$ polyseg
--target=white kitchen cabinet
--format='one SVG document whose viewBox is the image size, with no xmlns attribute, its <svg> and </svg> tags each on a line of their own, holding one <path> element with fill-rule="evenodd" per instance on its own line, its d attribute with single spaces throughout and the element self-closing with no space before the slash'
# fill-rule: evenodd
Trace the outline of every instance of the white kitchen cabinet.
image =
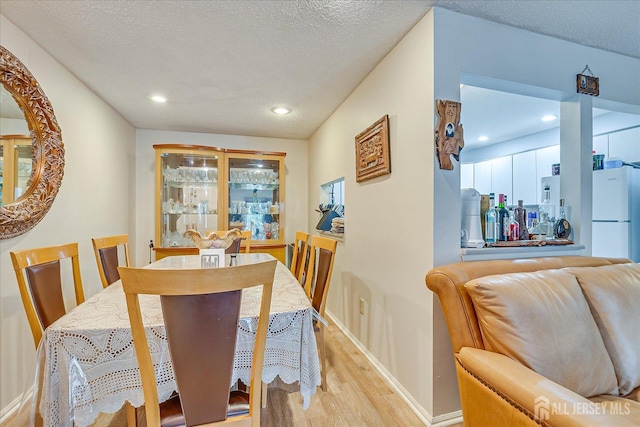
<svg viewBox="0 0 640 427">
<path fill-rule="evenodd" d="M 605 135 L 595 136 L 593 138 L 593 150 L 597 154 L 604 154 L 605 158 L 609 156 L 608 152 L 609 150 L 609 141 L 608 136 L 606 133 Z"/>
<path fill-rule="evenodd" d="M 522 199 L 525 204 L 540 204 L 542 200 L 543 190 L 541 186 L 541 178 L 551 176 L 553 164 L 560 164 L 560 144 L 531 151 L 519 153 L 477 163 L 461 165 L 461 188 L 473 187 L 482 194 L 495 193 L 497 202 L 497 194 L 502 193 L 507 194 L 509 206 L 517 204 L 517 200 Z M 640 127 L 638 127 L 593 137 L 593 150 L 598 154 L 604 154 L 606 158 L 614 158 L 621 159 L 627 162 L 640 162 Z M 558 188 L 552 189 L 552 193 L 559 192 Z"/>
<path fill-rule="evenodd" d="M 541 178 L 552 175 L 552 165 L 556 163 L 560 163 L 560 145 L 555 145 L 536 150 L 536 203 L 539 204 L 542 200 Z M 562 167 L 560 171 L 562 174 Z"/>
<path fill-rule="evenodd" d="M 636 162 L 640 161 L 640 127 L 633 128 L 609 134 L 609 157 L 620 159 L 626 162 Z"/>
<path fill-rule="evenodd" d="M 493 191 L 492 188 L 491 175 L 492 169 L 491 160 L 475 163 L 474 168 L 474 188 L 482 194 L 488 194 Z"/>
<path fill-rule="evenodd" d="M 460 188 L 474 188 L 474 164 L 470 163 L 460 164 Z"/>
<path fill-rule="evenodd" d="M 501 193 L 507 195 L 508 199 L 508 205 L 518 204 L 514 201 L 513 196 L 512 171 L 512 156 L 505 156 L 491 160 L 491 191 L 497 195 Z"/>
<path fill-rule="evenodd" d="M 525 205 L 537 203 L 536 190 L 536 155 L 535 150 L 521 153 L 514 154 L 512 163 L 513 173 L 513 200 L 510 202 L 516 205 L 518 200 L 523 200 Z"/>
</svg>

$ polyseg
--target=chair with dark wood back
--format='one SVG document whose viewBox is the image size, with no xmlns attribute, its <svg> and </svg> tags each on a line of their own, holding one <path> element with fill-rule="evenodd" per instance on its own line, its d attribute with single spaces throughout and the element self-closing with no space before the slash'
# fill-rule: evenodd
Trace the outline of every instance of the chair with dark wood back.
<svg viewBox="0 0 640 427">
<path fill-rule="evenodd" d="M 260 426 L 261 381 L 276 260 L 252 264 L 209 269 L 175 270 L 160 270 L 119 267 L 122 283 L 126 298 L 136 355 L 140 369 L 145 400 L 147 426 L 191 426 L 238 422 L 243 425 Z M 179 396 L 159 405 L 155 373 L 146 337 L 138 298 L 140 294 L 160 295 L 168 343 Z M 242 290 L 262 285 L 262 295 L 250 375 L 249 394 L 241 391 L 230 391 Z"/>
<path fill-rule="evenodd" d="M 111 236 L 96 238 L 92 238 L 92 243 L 102 285 L 105 288 L 120 279 L 118 268 L 120 264 L 118 253 L 119 248 L 122 248 L 124 262 L 124 266 L 131 266 L 130 258 L 129 243 L 127 234 Z M 137 425 L 137 415 L 135 407 L 128 403 L 125 406 L 126 410 L 128 426 L 132 427 Z"/>
<path fill-rule="evenodd" d="M 66 313 L 62 290 L 62 282 L 60 264 L 61 260 L 70 258 L 72 267 L 76 301 L 78 305 L 84 301 L 84 295 L 81 278 L 80 269 L 78 247 L 77 243 L 11 252 L 12 263 L 15 271 L 22 300 L 32 332 L 36 348 L 40 341 L 44 330 L 53 322 Z M 135 408 L 127 403 L 126 408 L 128 426 L 133 427 L 137 425 Z M 105 287 L 105 277 L 102 271 L 100 273 L 102 282 Z M 125 255 L 129 263 L 128 246 Z M 101 266 L 99 261 L 98 265 L 99 271 Z"/>
<path fill-rule="evenodd" d="M 326 392 L 326 357 L 324 335 L 324 324 L 325 306 L 332 275 L 333 268 L 337 246 L 337 241 L 326 237 L 318 236 L 312 236 L 309 251 L 309 258 L 305 276 L 304 288 L 307 295 L 310 298 L 312 306 L 319 315 L 321 319 L 315 323 L 315 329 L 319 337 L 319 343 L 320 355 L 322 366 L 322 389 Z"/>
<path fill-rule="evenodd" d="M 309 233 L 297 231 L 295 237 L 292 259 L 290 267 L 290 271 L 301 283 L 304 272 L 304 266 L 306 262 L 307 254 L 307 244 L 308 246 Z"/>
<path fill-rule="evenodd" d="M 64 302 L 60 261 L 64 259 L 70 259 L 73 275 L 76 304 L 84 302 L 84 295 L 81 278 L 78 248 L 77 242 L 63 245 L 16 251 L 10 253 L 18 284 L 21 297 L 32 333 L 36 349 L 41 339 L 44 329 L 66 313 Z"/>
<path fill-rule="evenodd" d="M 130 267 L 130 259 L 128 235 L 126 234 L 97 238 L 92 238 L 92 242 L 100 277 L 103 287 L 106 287 L 120 279 L 118 271 L 119 261 L 118 252 L 118 248 L 121 247 L 123 251 L 124 262 L 124 266 Z"/>
</svg>

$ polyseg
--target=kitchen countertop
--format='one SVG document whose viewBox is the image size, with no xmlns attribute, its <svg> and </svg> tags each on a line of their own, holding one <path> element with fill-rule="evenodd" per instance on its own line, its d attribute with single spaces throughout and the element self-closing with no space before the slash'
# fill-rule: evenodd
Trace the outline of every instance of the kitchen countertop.
<svg viewBox="0 0 640 427">
<path fill-rule="evenodd" d="M 580 244 L 573 244 L 569 245 L 556 245 L 534 246 L 512 247 L 473 248 L 461 248 L 460 253 L 461 261 L 475 261 L 497 259 L 530 258 L 552 256 L 579 255 L 584 255 L 585 246 Z"/>
</svg>

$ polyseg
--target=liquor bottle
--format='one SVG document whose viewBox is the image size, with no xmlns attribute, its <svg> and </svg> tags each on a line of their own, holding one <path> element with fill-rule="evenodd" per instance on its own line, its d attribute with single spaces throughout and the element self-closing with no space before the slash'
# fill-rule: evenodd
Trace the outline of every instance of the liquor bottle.
<svg viewBox="0 0 640 427">
<path fill-rule="evenodd" d="M 509 209 L 508 204 L 508 195 L 506 194 L 504 194 L 504 206 L 510 213 Z M 510 225 L 511 223 L 509 218 L 509 226 L 507 230 L 506 229 L 507 236 L 507 240 L 513 240 L 510 239 L 511 233 L 511 229 Z"/>
<path fill-rule="evenodd" d="M 559 217 L 554 226 L 554 237 L 562 239 L 568 239 L 571 234 L 571 226 L 569 222 L 566 217 L 566 213 L 564 205 L 566 200 L 560 198 Z"/>
<path fill-rule="evenodd" d="M 501 231 L 500 218 L 500 211 L 499 198 L 499 194 L 498 197 L 495 203 L 495 208 L 494 208 L 496 219 L 496 233 L 495 238 L 496 236 L 496 241 L 500 240 Z"/>
<path fill-rule="evenodd" d="M 511 208 L 509 211 L 509 239 L 510 241 L 519 240 L 519 225 L 515 218 L 515 216 L 514 212 Z"/>
<path fill-rule="evenodd" d="M 549 225 L 548 214 L 545 212 L 540 212 L 540 218 L 537 224 L 537 227 L 533 233 L 537 235 L 536 239 L 541 240 L 548 239 L 552 239 L 552 234 L 550 238 L 548 233 L 549 229 Z"/>
<path fill-rule="evenodd" d="M 518 206 L 514 209 L 514 213 L 515 219 L 518 224 L 519 228 L 519 234 L 518 236 L 519 240 L 528 240 L 529 238 L 528 234 L 528 230 L 526 222 L 527 215 L 526 210 L 523 206 L 523 200 L 518 200 Z"/>
<path fill-rule="evenodd" d="M 538 221 L 536 218 L 533 218 L 532 226 L 529 230 L 529 238 L 533 240 L 545 240 L 546 238 L 546 223 L 544 226 L 540 223 Z"/>
<path fill-rule="evenodd" d="M 499 194 L 498 220 L 498 241 L 509 241 L 509 212 L 505 206 L 505 194 Z"/>
<path fill-rule="evenodd" d="M 496 228 L 497 224 L 497 212 L 495 206 L 495 194 L 491 192 L 489 196 L 490 200 L 490 205 L 488 209 L 485 214 L 485 242 L 488 244 L 496 242 L 497 232 Z"/>
<path fill-rule="evenodd" d="M 537 213 L 535 212 L 529 212 L 527 215 L 527 229 L 529 230 L 533 227 L 534 223 L 533 225 L 534 220 L 535 220 L 537 224 Z"/>
<path fill-rule="evenodd" d="M 551 202 L 550 197 L 550 193 L 551 193 L 549 184 L 545 184 L 544 191 L 544 199 L 540 205 L 538 210 L 540 214 L 539 225 L 545 232 L 547 239 L 553 239 L 554 234 L 553 231 L 553 227 L 555 223 L 555 205 Z"/>
</svg>

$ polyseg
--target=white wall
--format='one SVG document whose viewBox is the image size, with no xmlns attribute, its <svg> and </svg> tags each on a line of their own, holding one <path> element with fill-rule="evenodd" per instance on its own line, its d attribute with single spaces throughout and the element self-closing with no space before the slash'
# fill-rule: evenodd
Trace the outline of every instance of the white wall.
<svg viewBox="0 0 640 427">
<path fill-rule="evenodd" d="M 0 118 L 0 131 L 2 135 L 16 134 L 23 135 L 29 135 L 29 131 L 27 123 L 25 119 Z"/>
<path fill-rule="evenodd" d="M 345 238 L 338 246 L 327 308 L 387 370 L 427 413 L 431 413 L 432 386 L 431 382 L 432 350 L 431 305 L 433 296 L 424 286 L 424 275 L 431 265 L 433 237 L 428 225 L 432 223 L 432 196 L 433 131 L 431 121 L 433 111 L 431 22 L 429 16 L 420 22 L 387 56 L 310 139 L 309 186 L 309 225 L 316 225 L 320 215 L 313 211 L 317 207 L 321 184 L 345 176 Z M 355 136 L 385 114 L 389 114 L 391 174 L 361 183 L 355 182 Z M 359 298 L 365 299 L 365 316 L 359 315 Z"/>
<path fill-rule="evenodd" d="M 132 232 L 132 202 L 134 195 L 133 179 L 135 131 L 133 127 L 2 15 L 0 15 L 0 43 L 22 61 L 35 77 L 51 102 L 61 131 L 65 150 L 65 169 L 61 188 L 50 210 L 44 219 L 26 234 L 12 239 L 0 240 L 0 379 L 0 408 L 6 409 L 18 396 L 32 384 L 33 379 L 30 375 L 34 362 L 35 354 L 32 337 L 20 298 L 9 252 L 22 249 L 75 242 L 79 242 L 82 277 L 86 298 L 102 289 L 91 245 L 91 237 Z M 75 300 L 71 283 L 66 283 L 65 302 L 72 307 Z"/>
<path fill-rule="evenodd" d="M 184 144 L 239 149 L 285 152 L 285 204 L 284 208 L 285 218 L 285 242 L 293 242 L 295 231 L 307 229 L 307 206 L 309 202 L 307 195 L 308 142 L 304 140 L 297 140 L 184 132 L 178 132 L 138 129 L 136 135 L 136 184 L 137 194 L 135 208 L 137 229 L 135 236 L 137 265 L 143 265 L 149 262 L 149 241 L 155 238 L 155 188 L 155 152 L 153 144 Z"/>
<path fill-rule="evenodd" d="M 435 99 L 459 100 L 459 85 L 464 78 L 465 83 L 497 89 L 496 82 L 513 82 L 542 90 L 547 94 L 553 94 L 559 101 L 576 98 L 575 77 L 587 62 L 592 70 L 596 69 L 601 83 L 601 98 L 631 106 L 631 111 L 636 111 L 640 105 L 640 92 L 627 89 L 637 86 L 640 69 L 640 60 L 610 53 L 479 19 L 434 7 L 435 37 Z M 435 169 L 435 205 L 441 214 L 435 214 L 433 228 L 435 245 L 433 265 L 459 260 L 459 249 L 451 243 L 458 240 L 460 216 L 443 213 L 460 213 L 459 189 L 459 167 L 452 172 Z M 435 414 L 439 414 L 447 407 L 450 397 L 438 392 L 443 386 L 442 381 L 456 382 L 454 372 L 439 371 L 434 364 Z M 448 343 L 444 340 L 434 340 L 434 360 L 445 357 Z M 591 169 L 591 162 L 583 162 L 582 167 Z M 584 139 L 584 130 L 580 129 L 579 136 Z M 590 154 L 591 147 L 581 147 L 583 151 L 588 149 Z M 581 152 L 573 155 L 583 158 Z"/>
<path fill-rule="evenodd" d="M 434 154 L 433 138 L 435 119 L 434 104 L 436 99 L 460 100 L 459 88 L 463 75 L 466 83 L 489 87 L 496 81 L 510 81 L 544 89 L 560 100 L 575 96 L 575 76 L 587 63 L 598 72 L 605 96 L 616 102 L 640 106 L 640 92 L 627 90 L 640 74 L 640 61 L 440 9 L 434 7 L 406 36 L 318 130 L 310 140 L 309 201 L 309 225 L 319 219 L 313 210 L 318 201 L 320 184 L 345 176 L 346 212 L 345 239 L 339 246 L 327 309 L 393 377 L 418 405 L 429 421 L 438 422 L 460 408 L 449 338 L 439 304 L 424 285 L 424 276 L 432 266 L 459 261 L 460 166 L 454 160 L 454 171 L 439 170 Z M 392 174 L 357 185 L 354 176 L 354 136 L 385 114 L 390 116 Z M 367 312 L 363 317 L 357 312 L 360 297 L 366 301 Z"/>
</svg>

